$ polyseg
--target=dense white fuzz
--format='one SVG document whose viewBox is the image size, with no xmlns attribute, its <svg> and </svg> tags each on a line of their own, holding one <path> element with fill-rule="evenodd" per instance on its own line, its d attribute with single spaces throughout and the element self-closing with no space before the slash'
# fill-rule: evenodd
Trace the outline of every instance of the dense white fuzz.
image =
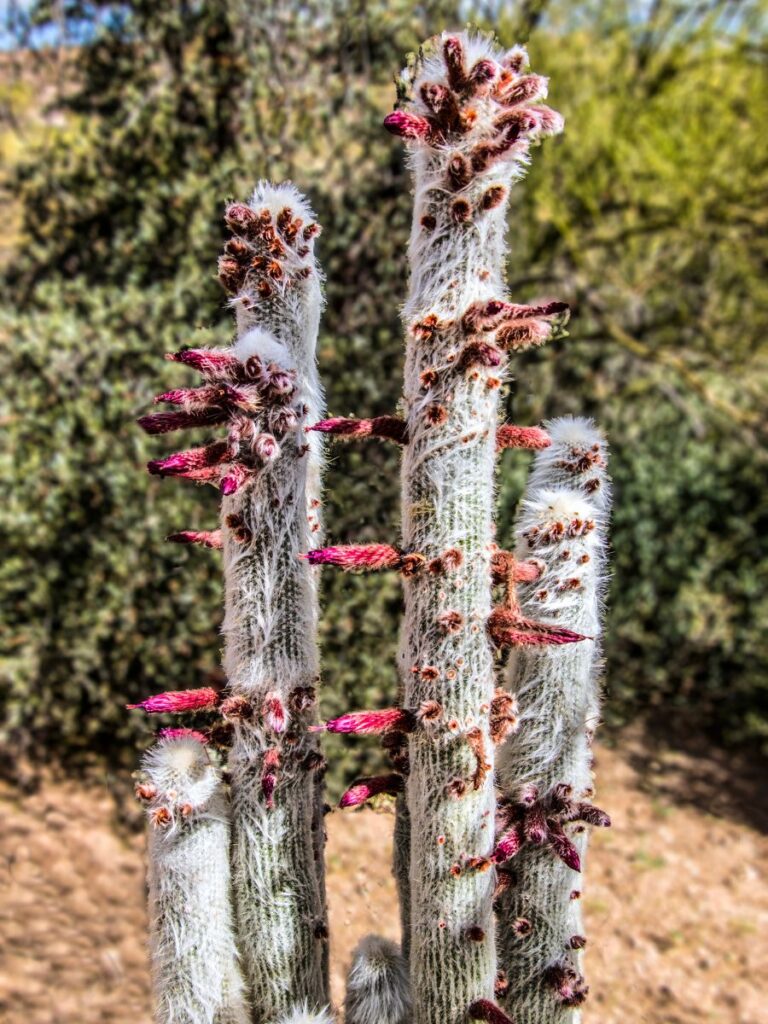
<svg viewBox="0 0 768 1024">
<path fill-rule="evenodd" d="M 444 36 L 406 82 L 410 87 L 410 105 L 388 118 L 390 130 L 407 138 L 414 181 L 415 211 L 409 246 L 410 288 L 403 315 L 407 337 L 404 400 L 409 443 L 405 446 L 402 471 L 403 549 L 422 554 L 434 566 L 405 579 L 405 617 L 399 656 L 406 707 L 418 709 L 427 701 L 439 705 L 434 722 L 410 736 L 410 771 L 406 795 L 411 824 L 410 858 L 401 852 L 408 819 L 399 819 L 395 870 L 410 869 L 410 969 L 414 1024 L 463 1024 L 470 1003 L 493 997 L 496 965 L 492 906 L 494 872 L 458 869 L 470 859 L 489 857 L 494 843 L 493 745 L 489 735 L 489 710 L 494 691 L 493 657 L 485 626 L 491 610 L 490 561 L 492 552 L 495 446 L 502 354 L 492 347 L 493 331 L 468 327 L 463 318 L 474 304 L 507 299 L 503 278 L 508 188 L 526 167 L 530 142 L 540 129 L 527 120 L 516 143 L 507 130 L 515 116 L 494 91 L 504 74 L 503 55 L 485 36 Z M 465 358 L 468 342 L 484 344 L 486 355 L 476 360 Z M 446 47 L 454 46 L 464 71 L 450 72 Z M 456 628 L 444 628 L 449 615 Z"/>
<path fill-rule="evenodd" d="M 318 1011 L 313 1011 L 309 1010 L 306 1003 L 293 1007 L 286 1015 L 280 1017 L 276 1024 L 334 1024 L 333 1018 L 329 1010 L 325 1009 Z"/>
<path fill-rule="evenodd" d="M 320 418 L 322 399 L 315 359 L 316 339 L 322 302 L 321 279 L 313 253 L 313 234 L 303 237 L 315 219 L 308 204 L 291 185 L 273 186 L 263 182 L 255 190 L 249 209 L 261 217 L 258 228 L 243 230 L 240 240 L 256 253 L 232 302 L 237 312 L 238 337 L 231 351 L 242 361 L 255 358 L 295 372 L 295 391 L 289 400 L 277 399 L 256 418 L 255 430 L 274 433 L 273 421 L 286 407 L 295 414 L 294 423 L 279 437 L 280 456 L 264 465 L 245 486 L 221 503 L 225 577 L 224 664 L 229 682 L 228 697 L 242 700 L 230 713 L 235 732 L 229 763 L 232 778 L 233 836 L 232 861 L 239 943 L 256 1021 L 272 1024 L 305 1000 L 311 1008 L 328 1003 L 326 915 L 322 855 L 323 837 L 318 746 L 306 727 L 317 721 L 314 693 L 319 671 L 316 637 L 317 601 L 315 573 L 301 556 L 319 542 L 320 435 L 306 435 L 303 428 Z M 325 1017 L 304 1016 L 285 1019 L 321 1021 Z"/>
<path fill-rule="evenodd" d="M 186 739 L 162 739 L 143 757 L 144 787 L 149 823 L 149 866 L 148 875 L 151 959 L 156 1023 L 161 1024 L 246 1024 L 248 1019 L 234 938 L 230 894 L 229 844 L 230 840 L 229 808 L 219 775 L 200 741 Z"/>
<path fill-rule="evenodd" d="M 345 1005 L 345 1024 L 410 1024 L 411 1003 L 407 966 L 396 943 L 375 935 L 369 935 L 362 940 L 353 953 L 352 963 L 347 978 Z"/>
<path fill-rule="evenodd" d="M 570 785 L 575 801 L 590 801 L 592 795 L 591 738 L 599 718 L 600 642 L 610 491 L 606 470 L 606 444 L 590 421 L 567 418 L 546 424 L 553 446 L 537 453 L 517 520 L 517 559 L 538 559 L 543 571 L 536 581 L 517 585 L 523 616 L 573 630 L 591 639 L 562 646 L 520 648 L 514 651 L 508 666 L 508 688 L 518 696 L 521 724 L 499 753 L 499 773 L 503 794 L 515 801 L 525 786 L 534 786 L 542 797 L 559 784 Z M 505 1005 L 518 1024 L 575 1024 L 579 1020 L 578 997 L 570 1002 L 559 994 L 553 970 L 572 970 L 577 979 L 581 973 L 583 924 L 578 894 L 582 889 L 588 830 L 581 825 L 564 826 L 581 859 L 582 873 L 572 870 L 547 846 L 525 846 L 510 863 L 515 882 L 501 896 L 498 913 L 500 966 L 505 970 L 510 986 Z M 576 458 L 573 452 L 590 454 L 591 458 Z"/>
</svg>

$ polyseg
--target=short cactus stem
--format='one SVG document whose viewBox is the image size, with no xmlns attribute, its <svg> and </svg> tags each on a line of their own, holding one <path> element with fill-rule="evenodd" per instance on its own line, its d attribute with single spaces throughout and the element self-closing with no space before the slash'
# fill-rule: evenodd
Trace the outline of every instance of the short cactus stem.
<svg viewBox="0 0 768 1024">
<path fill-rule="evenodd" d="M 531 141 L 560 128 L 558 114 L 530 102 L 545 92 L 543 78 L 532 93 L 510 102 L 510 94 L 520 78 L 491 43 L 480 37 L 443 36 L 411 74 L 409 105 L 386 118 L 386 128 L 408 142 L 415 182 L 416 207 L 409 249 L 411 283 L 404 314 L 407 335 L 404 404 L 407 433 L 402 476 L 403 550 L 422 554 L 425 569 L 404 576 L 405 614 L 399 662 L 407 707 L 433 710 L 409 736 L 410 764 L 406 793 L 410 821 L 410 967 L 414 1024 L 465 1024 L 469 1008 L 491 1005 L 496 978 L 492 871 L 452 871 L 459 859 L 488 859 L 493 852 L 494 788 L 490 711 L 495 689 L 492 638 L 486 628 L 491 612 L 492 517 L 498 405 L 506 350 L 544 341 L 552 332 L 549 319 L 563 310 L 533 307 L 522 313 L 507 303 L 503 283 L 505 217 L 510 183 L 522 174 Z M 523 623 L 518 630 L 540 637 L 546 634 Z"/>
<path fill-rule="evenodd" d="M 593 788 L 590 743 L 599 715 L 598 669 L 609 491 L 605 442 L 589 421 L 568 418 L 547 424 L 552 446 L 537 453 L 518 517 L 516 559 L 535 559 L 542 568 L 537 578 L 516 583 L 515 598 L 522 616 L 534 617 L 546 627 L 588 635 L 591 639 L 576 644 L 517 647 L 513 650 L 508 667 L 508 683 L 520 704 L 521 725 L 501 749 L 499 773 L 502 787 L 499 821 L 503 827 L 492 859 L 498 864 L 510 863 L 516 881 L 498 894 L 499 961 L 509 984 L 502 1002 L 519 1024 L 576 1024 L 587 993 L 581 962 L 585 941 L 579 901 L 571 898 L 575 889 L 581 890 L 589 826 L 609 826 L 609 816 L 592 804 Z"/>
<path fill-rule="evenodd" d="M 156 1024 L 185 1024 L 208 1021 L 218 1024 L 247 1024 L 249 1020 L 235 944 L 230 895 L 230 813 L 223 785 L 201 742 L 192 730 L 169 730 L 145 756 L 142 764 L 144 780 L 136 789 L 146 808 L 149 825 L 149 897 L 150 941 Z"/>
<path fill-rule="evenodd" d="M 344 1012 L 345 1024 L 411 1024 L 411 1001 L 407 965 L 398 946 L 390 941 L 375 935 L 364 937 L 353 953 L 352 962 L 347 978 Z"/>
</svg>

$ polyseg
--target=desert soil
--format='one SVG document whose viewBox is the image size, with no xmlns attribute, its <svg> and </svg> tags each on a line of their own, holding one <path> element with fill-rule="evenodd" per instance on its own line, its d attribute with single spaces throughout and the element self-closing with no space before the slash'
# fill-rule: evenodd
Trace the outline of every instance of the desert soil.
<svg viewBox="0 0 768 1024">
<path fill-rule="evenodd" d="M 594 834 L 585 889 L 591 994 L 583 1024 L 766 1024 L 768 1020 L 768 851 L 764 818 L 752 792 L 763 795 L 759 780 L 744 780 L 728 757 L 702 759 L 653 746 L 636 735 L 624 738 L 614 750 L 599 750 L 600 804 L 613 814 L 614 827 Z M 50 780 L 22 800 L 10 786 L 0 787 L 0 949 L 0 1018 L 8 1024 L 151 1024 L 145 943 L 143 837 L 124 824 L 133 812 L 118 804 L 105 784 Z M 364 810 L 333 814 L 328 818 L 333 992 L 337 1003 L 341 997 L 344 973 L 354 944 L 372 930 L 397 938 L 396 902 L 389 868 L 392 815 Z"/>
</svg>

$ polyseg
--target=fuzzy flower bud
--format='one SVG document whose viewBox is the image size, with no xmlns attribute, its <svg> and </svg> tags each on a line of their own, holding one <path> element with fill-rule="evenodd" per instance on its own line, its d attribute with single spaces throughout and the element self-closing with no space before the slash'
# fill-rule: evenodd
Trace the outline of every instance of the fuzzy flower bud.
<svg viewBox="0 0 768 1024">
<path fill-rule="evenodd" d="M 219 701 L 219 691 L 209 687 L 177 691 L 168 691 L 147 698 L 139 703 L 126 705 L 127 709 L 141 709 L 148 713 L 176 713 L 201 710 L 210 710 L 216 707 Z"/>
</svg>

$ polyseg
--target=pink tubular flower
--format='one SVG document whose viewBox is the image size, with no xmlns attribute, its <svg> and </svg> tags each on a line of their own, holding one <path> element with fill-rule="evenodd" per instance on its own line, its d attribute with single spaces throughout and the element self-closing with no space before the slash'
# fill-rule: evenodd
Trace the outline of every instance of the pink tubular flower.
<svg viewBox="0 0 768 1024">
<path fill-rule="evenodd" d="M 180 406 L 187 412 L 201 411 L 215 407 L 223 407 L 232 406 L 249 411 L 255 411 L 259 405 L 258 398 L 254 390 L 242 387 L 236 387 L 226 384 L 220 384 L 194 388 L 175 389 L 157 396 L 154 400 L 155 404 L 163 403 Z"/>
<path fill-rule="evenodd" d="M 329 721 L 323 725 L 310 727 L 311 731 L 327 731 L 333 733 L 386 734 L 398 732 L 403 733 L 411 732 L 415 724 L 415 717 L 411 711 L 399 708 L 392 708 L 375 711 L 369 711 L 351 712 Z"/>
<path fill-rule="evenodd" d="M 367 545 L 348 545 L 332 547 L 310 551 L 306 557 L 312 565 L 330 565 L 351 572 L 375 571 L 400 568 L 402 564 L 402 554 L 393 547 L 385 544 L 371 544 Z"/>
<path fill-rule="evenodd" d="M 214 549 L 221 549 L 223 545 L 221 530 L 205 531 L 186 530 L 170 534 L 166 539 L 170 542 L 184 544 L 195 544 Z"/>
<path fill-rule="evenodd" d="M 338 417 L 321 421 L 309 428 L 310 430 L 350 439 L 368 437 L 386 439 L 401 444 L 407 443 L 407 428 L 404 420 L 394 416 L 381 416 L 368 419 L 361 419 Z"/>
<path fill-rule="evenodd" d="M 137 421 L 139 425 L 147 434 L 154 435 L 163 434 L 177 430 L 218 425 L 224 423 L 228 418 L 228 411 L 217 408 L 195 412 L 176 412 L 151 414 L 140 417 Z"/>
<path fill-rule="evenodd" d="M 141 709 L 148 713 L 175 713 L 202 710 L 210 710 L 215 708 L 220 700 L 218 691 L 210 687 L 204 687 L 195 689 L 176 691 L 168 691 L 147 698 L 139 703 L 126 705 L 127 709 Z"/>
<path fill-rule="evenodd" d="M 357 806 L 377 795 L 382 794 L 394 795 L 404 790 L 404 781 L 402 776 L 396 773 L 381 776 L 360 778 L 348 788 L 342 796 L 339 804 L 339 808 L 347 808 Z"/>
<path fill-rule="evenodd" d="M 487 999 L 480 999 L 471 1004 L 468 1011 L 470 1020 L 487 1024 L 513 1024 L 513 1020 L 504 1013 L 498 1005 Z"/>
<path fill-rule="evenodd" d="M 496 446 L 497 452 L 508 448 L 540 450 L 551 446 L 551 440 L 548 434 L 542 429 L 535 427 L 522 427 L 509 424 L 503 424 L 497 429 L 496 438 Z"/>
<path fill-rule="evenodd" d="M 185 348 L 175 353 L 170 353 L 165 356 L 167 360 L 188 365 L 202 374 L 211 381 L 226 381 L 238 378 L 242 370 L 242 365 L 237 358 L 228 351 L 213 349 L 199 349 Z"/>
<path fill-rule="evenodd" d="M 182 477 L 191 472 L 217 466 L 230 460 L 231 454 L 228 442 L 220 441 L 207 446 L 176 453 L 159 460 L 152 460 L 146 465 L 150 474 L 161 476 L 177 476 Z"/>
<path fill-rule="evenodd" d="M 426 118 L 400 110 L 397 110 L 387 116 L 382 124 L 392 134 L 408 140 L 424 141 L 432 136 L 432 126 Z"/>
<path fill-rule="evenodd" d="M 253 475 L 253 471 L 248 467 L 240 463 L 236 462 L 231 464 L 227 471 L 226 475 L 222 477 L 219 486 L 221 493 L 226 496 L 232 495 L 242 488 Z"/>
<path fill-rule="evenodd" d="M 178 740 L 187 739 L 194 740 L 202 744 L 208 744 L 208 736 L 201 731 L 187 728 L 176 728 L 170 727 L 161 729 L 158 734 L 158 738 L 162 740 Z"/>
</svg>

